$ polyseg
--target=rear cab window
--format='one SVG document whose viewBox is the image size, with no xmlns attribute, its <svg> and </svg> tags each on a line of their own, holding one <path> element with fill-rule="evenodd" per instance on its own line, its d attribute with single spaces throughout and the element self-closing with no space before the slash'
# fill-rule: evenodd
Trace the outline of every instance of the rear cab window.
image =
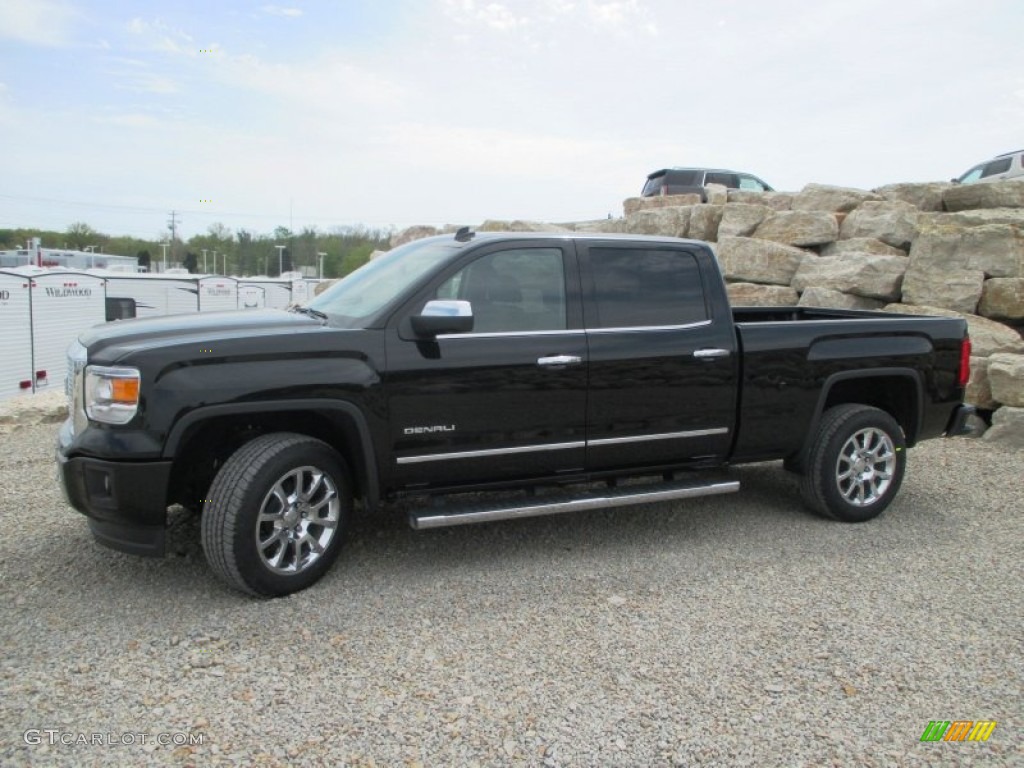
<svg viewBox="0 0 1024 768">
<path fill-rule="evenodd" d="M 592 284 L 593 305 L 587 317 L 587 328 L 625 329 L 679 327 L 709 320 L 699 266 L 693 254 L 682 250 L 638 247 L 591 247 L 588 254 Z"/>
</svg>

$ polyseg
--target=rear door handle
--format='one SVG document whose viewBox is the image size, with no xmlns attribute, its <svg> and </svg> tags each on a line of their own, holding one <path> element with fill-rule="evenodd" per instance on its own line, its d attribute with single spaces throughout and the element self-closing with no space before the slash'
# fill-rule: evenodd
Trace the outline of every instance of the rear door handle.
<svg viewBox="0 0 1024 768">
<path fill-rule="evenodd" d="M 564 367 L 570 365 L 580 364 L 582 360 L 581 356 L 569 355 L 556 355 L 552 356 L 542 357 L 537 360 L 537 365 L 545 367 Z"/>
<path fill-rule="evenodd" d="M 731 354 L 730 350 L 721 348 L 708 348 L 706 349 L 698 349 L 693 352 L 693 357 L 700 359 L 710 359 L 729 357 Z"/>
</svg>

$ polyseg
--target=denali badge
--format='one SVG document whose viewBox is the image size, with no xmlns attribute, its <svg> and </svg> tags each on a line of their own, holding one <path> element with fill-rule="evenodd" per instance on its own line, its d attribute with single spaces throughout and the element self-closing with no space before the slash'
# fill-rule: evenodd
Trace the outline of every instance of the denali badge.
<svg viewBox="0 0 1024 768">
<path fill-rule="evenodd" d="M 455 431 L 455 425 L 439 425 L 435 426 L 411 427 L 404 428 L 403 433 L 407 435 L 424 434 Z"/>
</svg>

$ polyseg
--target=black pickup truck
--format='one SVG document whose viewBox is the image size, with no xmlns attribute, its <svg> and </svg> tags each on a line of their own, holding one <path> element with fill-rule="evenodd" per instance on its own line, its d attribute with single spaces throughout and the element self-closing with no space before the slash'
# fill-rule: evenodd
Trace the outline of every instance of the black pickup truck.
<svg viewBox="0 0 1024 768">
<path fill-rule="evenodd" d="M 704 242 L 649 237 L 476 233 L 465 231 L 416 241 L 372 261 L 302 307 L 120 321 L 94 327 L 69 348 L 69 417 L 59 432 L 57 456 L 64 493 L 104 545 L 140 555 L 164 555 L 168 506 L 177 503 L 201 513 L 202 544 L 213 571 L 242 592 L 268 596 L 290 593 L 315 583 L 337 556 L 357 498 L 366 510 L 403 495 L 423 498 L 409 522 L 424 528 L 734 492 L 739 483 L 720 471 L 727 465 L 780 459 L 799 476 L 802 495 L 812 509 L 842 521 L 866 521 L 886 509 L 898 491 L 905 471 L 905 449 L 923 439 L 962 433 L 971 408 L 962 404 L 970 351 L 964 320 L 810 308 L 731 308 L 714 254 Z"/>
</svg>

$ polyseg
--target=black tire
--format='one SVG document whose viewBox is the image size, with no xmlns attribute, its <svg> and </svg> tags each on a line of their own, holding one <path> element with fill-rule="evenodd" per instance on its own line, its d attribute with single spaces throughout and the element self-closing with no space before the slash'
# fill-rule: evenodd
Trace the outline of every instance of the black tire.
<svg viewBox="0 0 1024 768">
<path fill-rule="evenodd" d="M 217 474 L 204 503 L 201 524 L 203 550 L 214 573 L 231 586 L 252 595 L 264 597 L 280 596 L 304 589 L 316 582 L 330 567 L 340 550 L 352 512 L 352 491 L 348 468 L 335 450 L 320 440 L 294 433 L 274 433 L 254 438 L 231 455 Z"/>
<path fill-rule="evenodd" d="M 892 416 L 877 408 L 856 404 L 834 406 L 824 413 L 807 457 L 806 471 L 801 478 L 801 493 L 806 504 L 819 513 L 843 522 L 862 522 L 875 518 L 887 508 L 898 492 L 903 479 L 906 460 L 905 439 L 901 428 Z"/>
</svg>

